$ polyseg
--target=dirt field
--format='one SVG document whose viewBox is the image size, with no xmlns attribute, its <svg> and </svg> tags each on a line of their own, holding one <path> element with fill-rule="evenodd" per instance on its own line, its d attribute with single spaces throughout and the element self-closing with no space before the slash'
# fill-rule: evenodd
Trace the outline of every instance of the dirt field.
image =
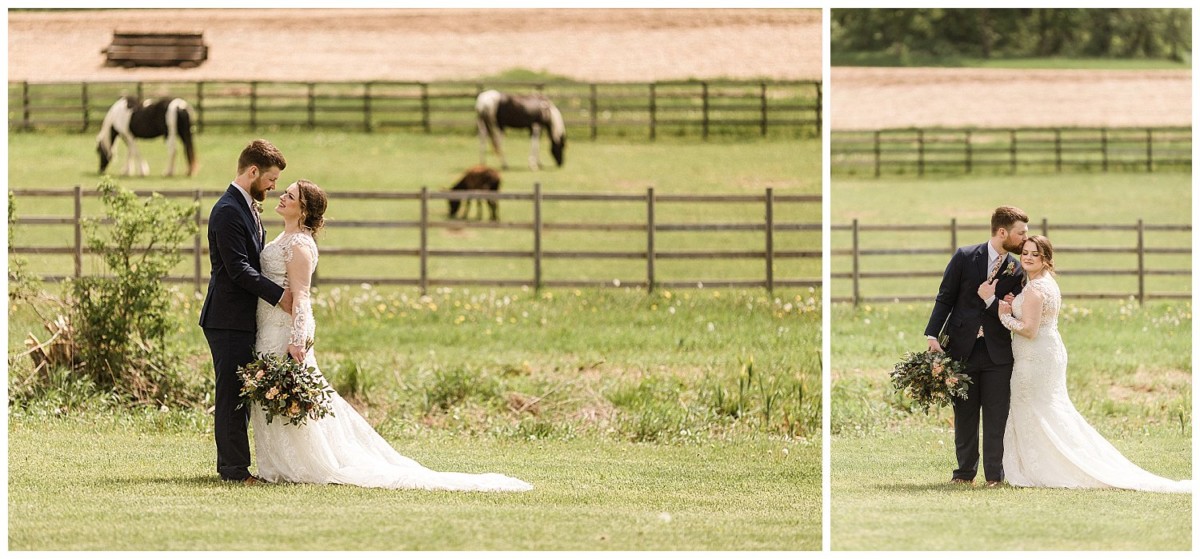
<svg viewBox="0 0 1200 559">
<path fill-rule="evenodd" d="M 1125 71 L 914 68 L 909 69 L 836 67 L 831 70 L 830 99 L 831 120 L 835 129 L 872 129 L 906 127 L 959 126 L 1000 127 L 1039 126 L 1115 126 L 1191 125 L 1191 71 Z"/>
<path fill-rule="evenodd" d="M 537 10 L 331 9 L 169 10 L 9 12 L 9 81 L 53 81 L 262 79 L 339 81 L 472 79 L 514 68 L 541 70 L 586 81 L 647 81 L 691 78 L 738 78 L 821 79 L 821 11 L 768 9 L 738 10 Z M 195 70 L 105 68 L 102 51 L 117 30 L 203 31 L 210 58 Z"/>
</svg>

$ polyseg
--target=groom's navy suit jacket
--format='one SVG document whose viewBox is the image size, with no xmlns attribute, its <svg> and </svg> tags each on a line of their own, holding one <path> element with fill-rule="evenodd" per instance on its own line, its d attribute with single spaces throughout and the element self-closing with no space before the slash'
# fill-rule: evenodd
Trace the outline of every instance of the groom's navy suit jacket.
<svg viewBox="0 0 1200 559">
<path fill-rule="evenodd" d="M 996 275 L 996 299 L 988 308 L 978 294 L 978 288 L 987 279 L 988 271 L 988 243 L 958 248 L 946 268 L 925 333 L 928 336 L 938 337 L 944 325 L 944 332 L 949 338 L 948 346 L 943 348 L 954 359 L 966 360 L 972 352 L 981 324 L 990 359 L 997 364 L 1012 363 L 1011 335 L 998 318 L 998 303 L 1008 294 L 1018 295 L 1022 290 L 1024 273 L 1020 263 L 1009 253 Z"/>
<path fill-rule="evenodd" d="M 283 297 L 284 289 L 261 274 L 260 257 L 265 231 L 258 228 L 244 197 L 237 186 L 231 184 L 225 193 L 212 208 L 209 218 L 208 237 L 210 251 L 211 273 L 208 290 L 200 316 L 200 327 L 256 332 L 256 300 L 260 298 L 274 305 Z"/>
</svg>

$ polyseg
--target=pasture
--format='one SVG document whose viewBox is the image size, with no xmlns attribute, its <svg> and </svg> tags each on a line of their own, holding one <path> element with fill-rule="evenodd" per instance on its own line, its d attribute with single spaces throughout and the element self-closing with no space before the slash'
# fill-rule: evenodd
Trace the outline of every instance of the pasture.
<svg viewBox="0 0 1200 559">
<path fill-rule="evenodd" d="M 613 142 L 568 141 L 564 166 L 531 171 L 523 165 L 529 138 L 511 130 L 506 141 L 511 168 L 502 172 L 501 193 L 530 193 L 537 181 L 544 192 L 643 194 L 650 188 L 661 194 L 763 194 L 768 186 L 781 194 L 820 194 L 820 142 L 784 140 Z M 327 190 L 332 198 L 322 248 L 416 248 L 418 229 L 372 228 L 338 228 L 339 220 L 415 220 L 420 216 L 417 201 L 338 200 L 338 191 L 417 193 L 423 186 L 435 191 L 449 189 L 468 167 L 478 162 L 478 140 L 473 136 L 429 136 L 421 134 L 369 134 L 319 131 L 281 131 L 258 134 L 278 145 L 290 162 L 280 182 L 309 178 Z M 10 189 L 95 187 L 98 161 L 91 135 L 12 133 L 10 137 Z M 196 136 L 200 170 L 196 177 L 120 177 L 120 185 L 137 190 L 206 191 L 200 202 L 203 216 L 232 178 L 238 152 L 254 135 L 248 133 L 208 132 Z M 646 223 L 646 204 L 615 201 L 546 201 L 542 207 L 545 223 Z M 429 235 L 429 247 L 436 249 L 530 250 L 534 240 L 529 230 L 466 227 L 438 228 Z M 763 206 L 756 204 L 691 204 L 663 202 L 655 208 L 659 223 L 763 223 Z M 762 279 L 763 263 L 750 260 L 663 260 L 657 272 L 661 281 L 705 279 Z M 655 238 L 660 250 L 763 250 L 763 232 L 729 230 L 713 232 L 661 232 Z M 633 280 L 645 278 L 645 260 L 574 260 L 549 261 L 543 273 L 546 279 Z M 645 250 L 646 238 L 644 231 L 558 231 L 544 233 L 544 250 Z M 497 258 L 485 260 L 431 260 L 431 277 L 530 279 L 532 266 L 527 258 Z M 356 256 L 323 259 L 318 273 L 326 276 L 415 277 L 417 258 Z M 73 235 L 70 225 L 19 225 L 13 230 L 16 245 L 69 246 Z M 16 198 L 17 215 L 73 215 L 71 198 Z M 781 203 L 774 213 L 778 222 L 820 224 L 821 205 L 813 203 Z M 820 230 L 777 231 L 776 250 L 820 250 Z M 820 277 L 820 258 L 777 259 L 778 278 L 815 279 Z M 74 269 L 70 255 L 29 255 L 31 273 L 68 274 Z M 502 223 L 531 223 L 532 203 L 507 199 L 499 204 Z M 140 143 L 154 175 L 164 170 L 165 151 L 159 141 Z M 445 200 L 430 206 L 431 219 L 443 220 L 448 210 Z M 84 216 L 95 216 L 101 209 L 96 199 L 85 199 Z M 279 231 L 280 223 L 268 210 L 265 222 L 271 236 Z M 546 141 L 542 139 L 542 163 L 551 165 Z M 178 274 L 190 276 L 190 261 L 183 264 Z"/>
<path fill-rule="evenodd" d="M 872 248 L 945 247 L 945 254 L 864 256 L 863 271 L 933 271 L 933 277 L 862 280 L 864 295 L 927 295 L 928 302 L 836 304 L 831 308 L 831 539 L 834 549 L 928 549 L 1092 550 L 1191 549 L 1191 496 L 1145 494 L 1123 491 L 988 490 L 951 488 L 947 483 L 954 465 L 952 411 L 944 408 L 925 415 L 893 392 L 887 374 L 905 351 L 921 351 L 926 345 L 922 334 L 951 248 L 948 232 L 862 232 L 861 244 Z M 1069 354 L 1068 390 L 1077 409 L 1126 456 L 1149 471 L 1177 479 L 1191 477 L 1192 308 L 1189 300 L 1154 300 L 1140 306 L 1136 301 L 1071 298 L 1072 293 L 1136 291 L 1135 278 L 1071 273 L 1075 270 L 1132 267 L 1129 254 L 1085 254 L 1062 250 L 1055 257 L 1065 298 L 1059 325 Z M 958 246 L 986 241 L 988 218 L 996 205 L 1011 203 L 1027 211 L 1037 232 L 1046 217 L 1055 246 L 1133 246 L 1130 231 L 1055 231 L 1055 224 L 1131 224 L 1141 217 L 1146 223 L 1190 224 L 1190 175 L 1124 173 L 965 177 L 937 179 L 837 179 L 831 187 L 831 213 L 835 226 L 857 218 L 861 224 L 946 224 L 954 217 L 959 222 Z M 1190 293 L 1190 276 L 1147 276 L 1147 291 Z M 1191 247 L 1191 232 L 1147 232 L 1147 246 Z M 1147 268 L 1190 268 L 1190 254 L 1147 255 Z M 849 248 L 849 231 L 835 231 L 830 243 L 834 250 Z M 849 280 L 835 279 L 829 288 L 834 298 L 849 295 Z M 832 273 L 850 271 L 849 256 L 832 256 Z"/>
<path fill-rule="evenodd" d="M 243 491 L 216 483 L 212 470 L 211 418 L 201 410 L 124 411 L 78 380 L 58 372 L 44 388 L 30 389 L 23 337 L 42 328 L 28 306 L 15 304 L 9 316 L 10 392 L 33 391 L 32 398 L 10 413 L 10 548 L 20 549 L 820 549 L 821 294 L 819 290 L 633 289 L 435 288 L 423 297 L 415 288 L 323 284 L 314 291 L 318 358 L 331 381 L 394 446 L 432 468 L 503 472 L 531 479 L 537 488 L 524 496 L 373 491 L 344 487 L 272 486 Z M 819 194 L 820 143 L 787 141 L 613 143 L 580 141 L 568 144 L 565 167 L 532 172 L 513 161 L 529 140 L 509 134 L 510 171 L 504 172 L 501 192 L 529 191 L 536 180 L 549 192 L 756 193 L 769 186 L 781 192 Z M 394 192 L 449 188 L 478 157 L 476 137 L 275 131 L 264 134 L 290 159 L 281 182 L 308 177 L 331 192 L 331 207 L 321 247 L 415 246 L 416 230 L 338 228 L 338 220 L 413 219 L 416 205 L 340 199 L 337 191 Z M 10 188 L 94 186 L 96 161 L 92 135 L 10 134 Z M 220 191 L 233 176 L 234 159 L 251 134 L 206 132 L 197 137 L 201 168 L 197 177 L 121 178 L 121 185 L 138 190 Z M 202 298 L 186 284 L 175 286 L 179 343 L 196 382 L 211 384 L 211 363 L 196 318 Z M 464 226 L 431 231 L 431 247 L 510 248 L 529 243 L 529 232 Z M 645 209 L 635 204 L 546 202 L 547 221 L 638 221 Z M 412 272 L 412 259 L 330 255 L 321 259 L 319 275 L 375 274 L 384 277 Z M 529 277 L 528 261 L 431 261 L 435 277 Z M 645 262 L 579 261 L 546 270 L 547 276 L 604 279 L 643 274 Z M 662 220 L 761 221 L 762 208 L 704 205 L 669 208 Z M 583 250 L 638 244 L 642 235 L 568 233 L 547 233 L 547 243 Z M 761 235 L 733 231 L 663 239 L 685 249 L 720 245 L 761 247 Z M 676 275 L 759 277 L 761 265 L 734 262 L 677 263 Z M 70 243 L 70 226 L 18 225 L 13 242 L 45 246 Z M 17 215 L 71 215 L 70 199 L 16 198 Z M 29 268 L 36 273 L 71 273 L 70 257 L 31 255 Z M 779 276 L 820 277 L 820 259 L 780 262 Z M 820 232 L 778 233 L 777 247 L 820 247 Z M 324 517 L 341 519 L 314 532 L 293 515 L 319 502 Z M 820 223 L 820 204 L 798 204 L 784 221 Z M 501 223 L 530 219 L 530 205 L 502 200 Z M 144 142 L 142 150 L 154 174 L 163 170 L 161 143 Z M 249 529 L 228 529 L 229 514 L 256 519 Z M 84 453 L 75 442 L 82 429 L 100 443 Z M 89 197 L 84 214 L 99 216 L 99 202 Z M 216 194 L 201 201 L 206 213 Z M 84 273 L 98 271 L 90 259 Z"/>
</svg>

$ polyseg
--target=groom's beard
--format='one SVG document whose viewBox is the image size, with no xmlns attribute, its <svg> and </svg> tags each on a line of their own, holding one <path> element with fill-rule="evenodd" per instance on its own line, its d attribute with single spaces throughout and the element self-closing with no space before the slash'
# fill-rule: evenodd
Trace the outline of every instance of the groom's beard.
<svg viewBox="0 0 1200 559">
<path fill-rule="evenodd" d="M 1010 237 L 1003 243 L 1003 247 L 1006 252 L 1019 254 L 1023 246 L 1025 241 L 1016 240 L 1012 237 Z"/>
<path fill-rule="evenodd" d="M 258 179 L 254 179 L 250 185 L 249 192 L 251 198 L 259 202 L 263 202 L 265 199 L 265 192 L 267 191 L 265 178 L 260 176 Z"/>
</svg>

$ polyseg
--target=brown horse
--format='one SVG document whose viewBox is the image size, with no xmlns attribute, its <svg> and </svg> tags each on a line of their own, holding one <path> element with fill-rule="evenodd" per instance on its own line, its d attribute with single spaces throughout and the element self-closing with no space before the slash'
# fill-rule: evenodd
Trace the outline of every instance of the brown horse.
<svg viewBox="0 0 1200 559">
<path fill-rule="evenodd" d="M 499 172 L 492 168 L 482 165 L 470 167 L 461 180 L 451 188 L 456 191 L 472 190 L 498 192 L 501 180 Z M 469 215 L 469 208 L 472 201 L 476 202 L 478 209 L 478 219 L 483 220 L 483 209 L 482 200 L 477 198 L 467 198 L 464 205 L 463 200 L 455 199 L 449 199 L 449 217 L 456 218 L 461 205 L 463 209 L 462 219 L 467 219 Z M 498 200 L 488 198 L 487 202 L 490 208 L 492 221 L 498 221 Z"/>
<path fill-rule="evenodd" d="M 531 153 L 529 159 L 530 169 L 537 170 L 540 166 L 538 154 L 540 130 L 547 127 L 551 142 L 551 152 L 558 166 L 563 164 L 566 135 L 564 122 L 560 111 L 545 97 L 538 95 L 509 95 L 493 90 L 487 90 L 478 95 L 476 104 L 477 124 L 480 142 L 480 164 L 486 164 L 486 144 L 489 137 L 496 153 L 500 159 L 502 168 L 508 169 L 502 148 L 503 129 L 507 127 L 529 129 L 531 136 Z"/>
</svg>

